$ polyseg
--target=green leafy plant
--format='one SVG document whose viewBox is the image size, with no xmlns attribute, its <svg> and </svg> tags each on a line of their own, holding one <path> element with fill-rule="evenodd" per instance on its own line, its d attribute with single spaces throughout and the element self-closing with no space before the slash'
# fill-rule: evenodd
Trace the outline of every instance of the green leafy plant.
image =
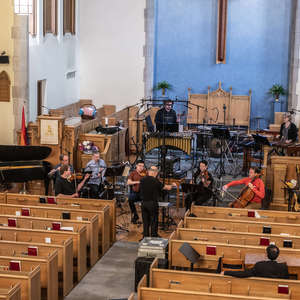
<svg viewBox="0 0 300 300">
<path fill-rule="evenodd" d="M 157 90 L 162 90 L 162 94 L 164 97 L 166 90 L 170 90 L 172 89 L 172 85 L 166 81 L 160 81 L 162 82 L 158 82 L 156 86 L 155 85 L 153 89 L 154 91 Z"/>
<path fill-rule="evenodd" d="M 268 93 L 272 95 L 275 99 L 275 101 L 279 101 L 279 97 L 282 95 L 286 95 L 286 91 L 283 87 L 283 86 L 279 84 L 275 84 L 270 88 Z"/>
</svg>

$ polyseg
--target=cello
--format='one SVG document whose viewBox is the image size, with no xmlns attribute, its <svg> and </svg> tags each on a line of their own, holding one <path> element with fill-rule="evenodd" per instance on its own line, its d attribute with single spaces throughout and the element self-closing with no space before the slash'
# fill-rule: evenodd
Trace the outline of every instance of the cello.
<svg viewBox="0 0 300 300">
<path fill-rule="evenodd" d="M 234 208 L 245 208 L 252 199 L 254 198 L 255 194 L 253 190 L 247 185 L 247 186 L 242 189 L 238 198 L 233 201 L 229 204 L 229 207 Z M 260 177 L 261 173 L 260 175 L 256 175 L 251 181 L 250 183 L 253 183 L 256 179 Z"/>
</svg>

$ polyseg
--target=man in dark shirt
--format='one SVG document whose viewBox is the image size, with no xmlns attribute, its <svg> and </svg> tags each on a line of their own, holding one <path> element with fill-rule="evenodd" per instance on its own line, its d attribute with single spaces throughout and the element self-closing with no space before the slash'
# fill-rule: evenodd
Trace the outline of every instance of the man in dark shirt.
<svg viewBox="0 0 300 300">
<path fill-rule="evenodd" d="M 59 157 L 60 163 L 55 166 L 48 174 L 48 175 L 52 180 L 53 178 L 54 185 L 56 180 L 60 175 L 59 171 L 61 167 L 61 166 L 66 165 L 70 167 L 71 174 L 75 173 L 74 172 L 74 169 L 72 165 L 69 162 L 69 156 L 65 154 L 61 154 Z"/>
<path fill-rule="evenodd" d="M 90 175 L 86 174 L 83 180 L 79 183 L 77 187 L 75 185 L 75 178 L 74 180 L 70 180 L 71 175 L 71 171 L 69 166 L 68 165 L 65 165 L 61 166 L 59 171 L 61 175 L 57 177 L 55 184 L 55 196 L 59 197 L 60 196 L 65 196 L 78 197 L 78 193 L 84 184 L 87 179 L 88 179 Z"/>
<path fill-rule="evenodd" d="M 291 115 L 288 113 L 284 115 L 284 123 L 281 124 L 280 131 L 280 135 L 277 137 L 279 137 L 281 142 L 288 144 L 296 142 L 298 138 L 298 130 L 296 126 L 292 121 Z"/>
<path fill-rule="evenodd" d="M 269 245 L 266 250 L 269 261 L 261 261 L 256 263 L 253 268 L 242 271 L 225 271 L 223 275 L 230 275 L 236 277 L 242 278 L 254 276 L 259 277 L 276 278 L 287 279 L 289 278 L 288 269 L 286 263 L 281 263 L 275 262 L 280 253 L 279 248 L 275 245 Z"/>
<path fill-rule="evenodd" d="M 173 104 L 171 100 L 168 100 L 164 102 L 164 106 L 162 109 L 158 110 L 155 116 L 155 120 L 156 126 L 157 131 L 179 131 L 177 130 L 170 130 L 178 125 L 176 112 L 172 108 Z"/>
<path fill-rule="evenodd" d="M 148 175 L 144 177 L 140 180 L 140 194 L 142 202 L 142 208 L 143 230 L 143 237 L 159 237 L 158 232 L 158 223 L 159 205 L 158 203 L 162 193 L 163 189 L 167 190 L 171 190 L 173 186 L 176 187 L 176 184 L 174 183 L 171 185 L 164 185 L 156 178 L 158 174 L 158 170 L 156 166 L 151 166 L 148 171 Z M 151 236 L 150 233 L 150 226 L 151 228 Z"/>
</svg>

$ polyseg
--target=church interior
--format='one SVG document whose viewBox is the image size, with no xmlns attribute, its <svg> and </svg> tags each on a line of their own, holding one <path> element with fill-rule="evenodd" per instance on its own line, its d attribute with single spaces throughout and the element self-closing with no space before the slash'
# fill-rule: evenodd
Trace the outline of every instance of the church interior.
<svg viewBox="0 0 300 300">
<path fill-rule="evenodd" d="M 179 299 L 228 300 L 240 299 L 251 300 L 300 299 L 300 0 L 0 0 L 0 299 L 15 300 L 97 300 L 175 300 Z"/>
</svg>

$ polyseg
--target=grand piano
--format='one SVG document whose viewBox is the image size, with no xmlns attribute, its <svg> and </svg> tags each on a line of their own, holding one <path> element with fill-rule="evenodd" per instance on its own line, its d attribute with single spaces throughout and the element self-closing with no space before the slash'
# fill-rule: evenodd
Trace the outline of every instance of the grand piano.
<svg viewBox="0 0 300 300">
<path fill-rule="evenodd" d="M 44 161 L 51 153 L 51 147 L 41 146 L 26 146 L 4 145 L 0 145 L 0 184 L 6 184 L 14 182 L 20 183 L 35 180 L 44 180 L 45 184 L 46 194 L 48 194 L 48 190 L 49 180 L 47 175 L 51 168 L 50 162 Z"/>
</svg>

